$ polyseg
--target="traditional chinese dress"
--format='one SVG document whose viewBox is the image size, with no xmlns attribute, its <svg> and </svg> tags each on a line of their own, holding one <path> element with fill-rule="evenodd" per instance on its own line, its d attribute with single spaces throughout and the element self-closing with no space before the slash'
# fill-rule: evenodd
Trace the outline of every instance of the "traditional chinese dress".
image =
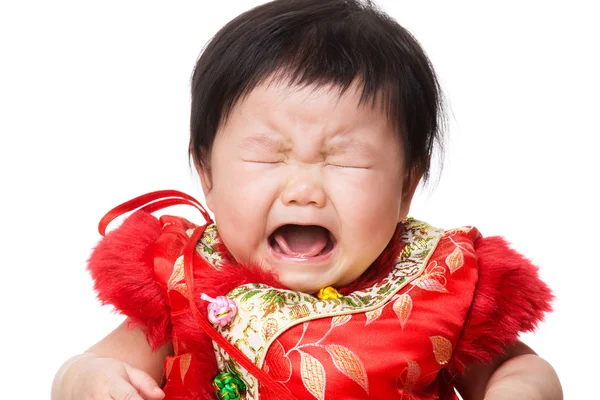
<svg viewBox="0 0 600 400">
<path fill-rule="evenodd" d="M 155 348 L 171 340 L 175 353 L 164 361 L 166 399 L 235 398 L 236 394 L 214 385 L 213 380 L 221 371 L 241 380 L 233 387 L 244 399 L 438 399 L 455 399 L 453 378 L 472 362 L 487 362 L 517 340 L 519 333 L 532 330 L 550 308 L 551 292 L 537 276 L 537 268 L 516 252 L 500 237 L 485 238 L 473 227 L 443 230 L 414 219 L 403 220 L 385 251 L 357 282 L 339 290 L 344 296 L 322 300 L 310 294 L 285 289 L 273 276 L 256 268 L 238 265 L 220 241 L 216 226 L 210 221 L 200 227 L 182 218 L 171 216 L 154 217 L 151 212 L 174 203 L 196 203 L 189 196 L 170 191 L 152 193 L 150 199 L 160 198 L 159 202 L 133 213 L 116 229 L 107 234 L 92 253 L 89 265 L 99 297 L 103 303 L 109 303 L 135 323 L 144 325 L 149 343 Z M 214 326 L 208 322 L 207 305 L 200 295 L 224 296 L 235 305 L 236 314 L 227 324 Z M 101 232 L 115 215 L 136 208 L 150 198 L 143 197 L 112 210 L 102 221 Z M 164 201 L 166 195 L 179 196 L 180 201 Z"/>
</svg>

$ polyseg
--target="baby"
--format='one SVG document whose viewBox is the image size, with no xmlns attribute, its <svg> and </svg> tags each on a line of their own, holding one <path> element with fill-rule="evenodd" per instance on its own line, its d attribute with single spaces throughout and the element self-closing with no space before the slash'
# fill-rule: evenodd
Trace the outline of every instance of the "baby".
<svg viewBox="0 0 600 400">
<path fill-rule="evenodd" d="M 190 152 L 200 177 L 206 201 L 215 218 L 214 223 L 196 199 L 174 190 L 150 193 L 113 208 L 100 222 L 101 234 L 116 216 L 137 210 L 100 242 L 88 262 L 100 300 L 115 306 L 129 320 L 87 351 L 67 361 L 58 372 L 53 387 L 53 399 L 206 399 L 347 399 L 351 398 L 454 399 L 456 388 L 464 399 L 562 399 L 561 387 L 553 368 L 517 339 L 520 332 L 532 330 L 550 308 L 551 292 L 537 277 L 537 269 L 499 237 L 483 238 L 474 227 L 442 230 L 407 216 L 417 184 L 427 179 L 433 148 L 440 142 L 443 113 L 441 91 L 428 58 L 411 34 L 369 2 L 354 0 L 277 0 L 241 14 L 216 34 L 199 59 L 193 74 Z M 155 217 L 152 213 L 173 204 L 189 204 L 199 209 L 207 223 L 199 226 L 176 216 Z"/>
</svg>

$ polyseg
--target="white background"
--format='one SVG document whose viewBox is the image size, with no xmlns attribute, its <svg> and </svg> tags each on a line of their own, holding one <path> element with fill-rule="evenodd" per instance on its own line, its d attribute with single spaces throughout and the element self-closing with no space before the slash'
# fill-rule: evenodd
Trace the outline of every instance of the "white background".
<svg viewBox="0 0 600 400">
<path fill-rule="evenodd" d="M 85 265 L 90 251 L 100 237 L 95 225 L 106 210 L 141 193 L 172 187 L 200 197 L 199 186 L 187 163 L 190 76 L 196 59 L 207 40 L 228 20 L 263 1 L 242 1 L 108 1 L 100 2 L 36 1 L 2 2 L 0 6 L 0 172 L 2 288 L 0 292 L 3 347 L 1 367 L 2 399 L 47 399 L 53 375 L 64 359 L 87 348 L 119 324 L 123 319 L 97 303 Z M 555 366 L 563 383 L 567 399 L 597 398 L 598 344 L 598 254 L 598 140 L 599 78 L 598 46 L 600 31 L 590 2 L 481 2 L 379 1 L 380 5 L 415 35 L 427 51 L 439 75 L 451 108 L 450 133 L 444 170 L 438 184 L 426 187 L 413 202 L 412 215 L 444 228 L 473 223 L 486 235 L 502 234 L 541 268 L 541 275 L 556 294 L 555 309 L 534 335 L 524 335 L 524 340 Z M 199 215 L 191 213 L 189 218 L 201 223 Z"/>
</svg>

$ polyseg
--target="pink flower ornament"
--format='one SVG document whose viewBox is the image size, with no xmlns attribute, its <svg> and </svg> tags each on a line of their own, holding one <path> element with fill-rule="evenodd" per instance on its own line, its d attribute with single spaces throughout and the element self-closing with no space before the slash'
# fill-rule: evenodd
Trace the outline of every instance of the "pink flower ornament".
<svg viewBox="0 0 600 400">
<path fill-rule="evenodd" d="M 221 327 L 226 325 L 233 319 L 237 312 L 237 308 L 234 301 L 225 296 L 217 296 L 215 299 L 203 293 L 201 295 L 201 299 L 211 303 L 207 306 L 208 312 L 208 318 L 210 322 Z"/>
</svg>

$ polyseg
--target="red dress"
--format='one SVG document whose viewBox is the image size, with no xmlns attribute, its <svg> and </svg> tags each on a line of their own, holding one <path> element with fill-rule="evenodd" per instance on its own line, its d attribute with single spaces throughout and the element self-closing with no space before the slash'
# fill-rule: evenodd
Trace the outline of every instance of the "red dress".
<svg viewBox="0 0 600 400">
<path fill-rule="evenodd" d="M 247 386 L 242 399 L 279 399 L 289 392 L 289 398 L 308 399 L 454 399 L 453 378 L 472 362 L 488 362 L 517 339 L 520 332 L 532 330 L 550 308 L 551 292 L 537 276 L 537 268 L 498 237 L 483 238 L 475 228 L 462 228 L 445 231 L 413 219 L 402 221 L 391 244 L 356 284 L 341 290 L 344 296 L 338 299 L 320 300 L 311 295 L 285 289 L 272 276 L 257 269 L 237 265 L 219 240 L 216 228 L 212 223 L 199 227 L 182 218 L 167 216 L 157 218 L 145 211 L 134 212 L 119 228 L 108 233 L 93 252 L 89 264 L 99 298 L 146 328 L 149 343 L 156 348 L 168 341 L 173 342 L 174 354 L 165 360 L 166 399 L 193 399 L 216 398 L 210 381 L 221 371 L 235 372 Z M 198 319 L 207 318 L 205 301 L 198 299 L 201 292 L 213 297 L 226 295 L 237 305 L 237 314 L 230 323 L 215 330 L 227 343 L 211 341 Z M 255 371 L 250 374 L 238 357 L 230 355 L 229 344 L 242 352 Z M 191 267 L 184 262 L 185 245 L 193 249 Z M 190 281 L 192 285 L 195 307 L 190 307 Z M 254 378 L 263 372 L 268 378 Z"/>
</svg>

